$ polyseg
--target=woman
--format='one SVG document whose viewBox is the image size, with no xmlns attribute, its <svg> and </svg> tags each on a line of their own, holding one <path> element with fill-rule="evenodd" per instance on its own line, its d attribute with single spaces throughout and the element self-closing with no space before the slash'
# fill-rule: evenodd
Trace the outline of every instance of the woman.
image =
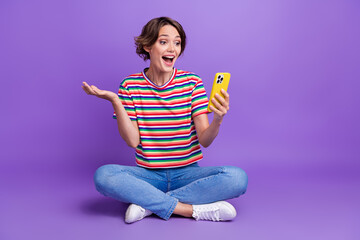
<svg viewBox="0 0 360 240">
<path fill-rule="evenodd" d="M 215 106 L 211 108 L 214 113 L 213 121 L 209 124 L 207 113 L 207 98 L 201 79 L 195 74 L 173 68 L 177 58 L 183 53 L 186 43 L 186 35 L 181 25 L 176 21 L 167 17 L 161 17 L 150 20 L 143 28 L 140 36 L 135 39 L 137 48 L 136 52 L 145 60 L 150 60 L 150 66 L 140 73 L 134 74 L 124 79 L 120 86 L 118 94 L 109 91 L 101 90 L 84 82 L 82 87 L 86 93 L 108 100 L 112 103 L 120 134 L 129 146 L 136 149 L 135 153 L 137 166 L 124 166 L 113 164 L 102 166 L 96 171 L 94 179 L 97 190 L 104 195 L 124 202 L 131 203 L 126 212 L 125 222 L 130 223 L 140 220 L 154 213 L 167 221 L 172 214 L 195 218 L 197 220 L 225 221 L 233 219 L 236 215 L 236 210 L 231 204 L 223 200 L 237 197 L 245 193 L 247 186 L 247 174 L 239 168 L 230 166 L 216 167 L 199 167 L 197 162 L 202 159 L 200 144 L 204 147 L 208 147 L 213 141 L 217 135 L 224 116 L 229 109 L 229 95 L 226 91 L 222 90 L 223 97 L 216 95 L 216 99 L 211 99 Z"/>
</svg>

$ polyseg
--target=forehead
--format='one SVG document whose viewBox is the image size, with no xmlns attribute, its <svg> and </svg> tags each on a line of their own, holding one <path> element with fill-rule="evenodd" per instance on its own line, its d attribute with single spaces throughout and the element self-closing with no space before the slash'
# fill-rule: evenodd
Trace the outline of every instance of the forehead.
<svg viewBox="0 0 360 240">
<path fill-rule="evenodd" d="M 158 37 L 164 36 L 167 37 L 180 38 L 180 34 L 178 32 L 176 28 L 171 25 L 166 25 L 160 28 Z"/>
</svg>

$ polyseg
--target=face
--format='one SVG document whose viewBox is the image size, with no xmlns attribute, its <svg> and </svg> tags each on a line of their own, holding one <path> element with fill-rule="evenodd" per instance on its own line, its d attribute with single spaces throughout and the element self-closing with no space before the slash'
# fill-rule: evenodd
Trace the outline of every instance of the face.
<svg viewBox="0 0 360 240">
<path fill-rule="evenodd" d="M 149 53 L 150 57 L 150 68 L 154 68 L 154 70 L 162 72 L 172 72 L 173 67 L 181 51 L 181 38 L 176 28 L 170 25 L 165 25 L 160 29 L 159 33 L 158 38 L 154 44 L 150 47 L 143 48 Z"/>
</svg>

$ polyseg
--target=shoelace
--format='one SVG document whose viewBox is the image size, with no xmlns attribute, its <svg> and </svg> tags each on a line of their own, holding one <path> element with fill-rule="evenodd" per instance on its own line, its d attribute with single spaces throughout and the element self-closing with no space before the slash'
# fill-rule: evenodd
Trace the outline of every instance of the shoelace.
<svg viewBox="0 0 360 240">
<path fill-rule="evenodd" d="M 203 208 L 195 210 L 194 213 L 194 218 L 197 220 L 207 220 L 216 221 L 220 221 L 220 212 L 218 207 L 203 207 Z"/>
</svg>

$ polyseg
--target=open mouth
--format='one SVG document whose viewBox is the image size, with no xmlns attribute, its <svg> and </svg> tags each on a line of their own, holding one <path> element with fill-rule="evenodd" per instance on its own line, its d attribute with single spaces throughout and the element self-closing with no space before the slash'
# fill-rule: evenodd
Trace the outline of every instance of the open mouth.
<svg viewBox="0 0 360 240">
<path fill-rule="evenodd" d="M 172 65 L 173 62 L 175 58 L 174 56 L 163 56 L 162 59 L 164 60 L 167 65 Z"/>
</svg>

